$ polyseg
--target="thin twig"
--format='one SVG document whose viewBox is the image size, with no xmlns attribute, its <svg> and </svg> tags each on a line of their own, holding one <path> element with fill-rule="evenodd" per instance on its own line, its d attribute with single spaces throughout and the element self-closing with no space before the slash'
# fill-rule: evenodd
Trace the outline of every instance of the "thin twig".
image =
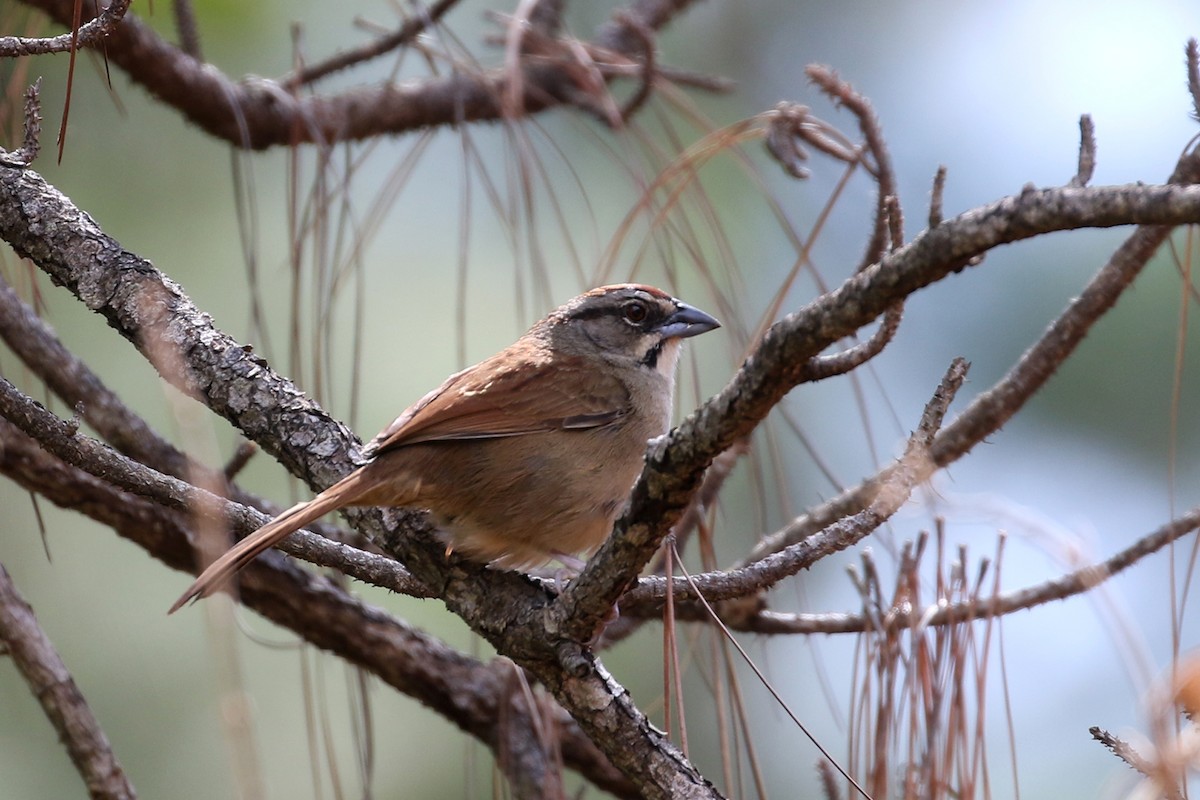
<svg viewBox="0 0 1200 800">
<path fill-rule="evenodd" d="M 1136 771 L 1148 778 L 1153 776 L 1153 766 L 1125 741 L 1098 726 L 1089 727 L 1089 733 L 1099 742 L 1107 748 L 1118 758 Z"/>
<path fill-rule="evenodd" d="M 41 77 L 27 87 L 24 94 L 23 139 L 21 147 L 11 152 L 0 151 L 0 165 L 17 168 L 27 167 L 35 161 L 40 151 L 41 117 L 40 96 Z"/>
<path fill-rule="evenodd" d="M 98 800 L 134 800 L 136 794 L 99 723 L 52 642 L 38 623 L 33 610 L 19 593 L 4 567 L 0 564 L 0 642 L 28 685 L 33 696 L 41 705 L 65 746 L 68 754 L 87 787 L 89 796 Z"/>
<path fill-rule="evenodd" d="M 202 50 L 198 25 L 192 0 L 172 0 L 173 14 L 181 50 L 197 61 L 203 61 Z"/>
<path fill-rule="evenodd" d="M 321 62 L 304 67 L 280 78 L 279 82 L 289 90 L 313 83 L 336 72 L 352 67 L 407 45 L 438 22 L 460 0 L 439 0 L 427 8 L 420 8 L 393 32 L 374 41 L 350 50 L 338 53 Z"/>
<path fill-rule="evenodd" d="M 880 260 L 888 248 L 889 234 L 889 216 L 892 226 L 890 238 L 895 248 L 903 240 L 902 217 L 898 201 L 898 185 L 880 122 L 868 100 L 827 66 L 810 64 L 805 70 L 806 76 L 836 102 L 843 105 L 853 113 L 858 121 L 871 160 L 864 161 L 877 184 L 877 190 L 873 231 L 857 271 L 861 271 Z M 893 198 L 893 211 L 889 214 L 889 198 Z"/>
<path fill-rule="evenodd" d="M 1192 117 L 1200 122 L 1200 49 L 1195 38 L 1189 38 L 1185 51 L 1185 56 L 1188 90 L 1192 100 Z"/>
<path fill-rule="evenodd" d="M 131 5 L 131 0 L 112 0 L 106 8 L 88 22 L 80 26 L 77 32 L 73 31 L 51 37 L 32 38 L 15 36 L 0 36 L 0 57 L 20 57 L 44 54 L 69 52 L 80 47 L 94 47 L 100 45 L 113 33 Z"/>
<path fill-rule="evenodd" d="M 1079 125 L 1080 129 L 1080 142 L 1077 171 L 1068 183 L 1069 186 L 1080 187 L 1087 186 L 1093 176 L 1096 164 L 1096 145 L 1094 125 L 1091 115 L 1085 114 L 1080 117 Z"/>
<path fill-rule="evenodd" d="M 943 210 L 944 192 L 947 175 L 947 166 L 939 165 L 932 184 L 931 195 L 928 218 L 928 227 L 932 229 L 940 225 L 943 219 Z"/>
<path fill-rule="evenodd" d="M 1059 577 L 1028 587 L 992 597 L 985 601 L 954 602 L 919 610 L 922 626 L 941 626 L 1006 615 L 1047 603 L 1086 593 L 1110 578 L 1170 544 L 1200 529 L 1200 506 L 1147 534 L 1102 562 L 1080 568 Z M 910 625 L 910 615 L 919 611 L 894 609 L 886 618 L 876 619 L 864 614 L 821 613 L 811 614 L 786 614 L 763 609 L 732 626 L 762 634 L 813 634 L 856 633 L 871 629 L 894 632 Z M 657 596 L 662 590 L 651 580 L 647 580 L 627 596 L 621 612 L 633 615 L 653 613 L 659 604 Z M 702 587 L 718 583 L 725 573 L 696 575 L 696 583 Z M 699 610 L 678 612 L 681 619 L 702 619 Z M 687 588 L 677 580 L 673 590 L 681 591 Z M 643 589 L 654 585 L 653 592 Z"/>
</svg>

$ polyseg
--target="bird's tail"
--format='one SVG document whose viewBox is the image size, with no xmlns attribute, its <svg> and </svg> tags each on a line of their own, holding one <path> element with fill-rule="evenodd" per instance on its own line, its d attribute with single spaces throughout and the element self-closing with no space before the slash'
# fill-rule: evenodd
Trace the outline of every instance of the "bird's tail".
<svg viewBox="0 0 1200 800">
<path fill-rule="evenodd" d="M 289 535 L 331 511 L 354 503 L 361 491 L 360 471 L 351 474 L 311 500 L 294 505 L 239 542 L 205 569 L 172 606 L 167 613 L 173 613 L 189 601 L 210 595 L 230 577 L 249 563 L 258 555 L 281 541 Z"/>
</svg>

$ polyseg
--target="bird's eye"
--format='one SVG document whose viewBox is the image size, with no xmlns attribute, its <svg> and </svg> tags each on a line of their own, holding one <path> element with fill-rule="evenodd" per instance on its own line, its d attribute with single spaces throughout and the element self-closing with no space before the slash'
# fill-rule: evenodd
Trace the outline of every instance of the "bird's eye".
<svg viewBox="0 0 1200 800">
<path fill-rule="evenodd" d="M 639 324 L 646 320 L 649 315 L 649 310 L 646 304 L 641 301 L 632 301 L 625 304 L 623 308 L 623 312 L 625 319 L 632 323 Z"/>
</svg>

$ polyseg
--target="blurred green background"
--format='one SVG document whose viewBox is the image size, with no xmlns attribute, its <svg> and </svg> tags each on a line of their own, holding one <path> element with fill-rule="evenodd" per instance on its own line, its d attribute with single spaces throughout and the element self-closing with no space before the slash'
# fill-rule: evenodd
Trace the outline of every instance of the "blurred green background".
<svg viewBox="0 0 1200 800">
<path fill-rule="evenodd" d="M 310 340 L 290 354 L 287 338 L 288 155 L 280 151 L 250 156 L 267 332 L 252 327 L 228 150 L 153 102 L 114 68 L 111 98 L 98 60 L 80 59 L 65 158 L 55 165 L 49 133 L 37 169 L 130 249 L 178 280 L 223 330 L 257 347 L 367 437 L 450 372 L 505 345 L 551 305 L 583 288 L 575 266 L 589 272 L 638 194 L 596 145 L 620 147 L 595 125 L 558 113 L 537 120 L 562 152 L 540 145 L 571 233 L 574 256 L 542 208 L 532 245 L 498 220 L 477 184 L 470 208 L 469 288 L 459 306 L 463 152 L 457 133 L 439 131 L 362 256 L 364 330 L 360 406 L 351 402 L 353 291 L 334 307 L 341 325 L 323 384 L 313 377 Z M 767 110 L 783 99 L 804 102 L 848 131 L 855 125 L 807 86 L 802 70 L 811 61 L 829 64 L 871 99 L 882 120 L 899 175 L 909 236 L 923 227 L 930 182 L 939 164 L 948 166 L 947 216 L 1033 185 L 1058 185 L 1074 174 L 1080 113 L 1092 114 L 1100 146 L 1095 184 L 1162 181 L 1196 129 L 1184 84 L 1183 43 L 1200 32 L 1200 15 L 1191 3 L 806 3 L 701 3 L 672 24 L 661 40 L 663 62 L 734 78 L 738 90 L 724 97 L 692 96 L 718 126 Z M 967 544 L 974 558 L 993 554 L 997 529 L 1010 534 L 1002 585 L 1015 589 L 1061 573 L 1069 559 L 1103 558 L 1200 500 L 1200 428 L 1197 409 L 1200 337 L 1188 330 L 1178 428 L 1169 423 L 1180 322 L 1180 280 L 1162 255 L 1027 411 L 939 480 L 872 545 L 883 553 L 944 513 L 951 542 Z M 0 482 L 0 558 L 59 648 L 142 797 L 216 798 L 235 792 L 219 727 L 220 700 L 204 613 L 194 610 L 167 619 L 165 609 L 187 582 L 103 528 L 40 501 L 45 543 L 27 493 Z M 1142 696 L 1171 654 L 1171 569 L 1184 577 L 1194 538 L 1172 559 L 1161 553 L 1089 596 L 1019 614 L 1004 623 L 1004 652 L 1021 790 L 1029 796 L 1087 796 L 1129 788 L 1129 772 L 1086 735 L 1091 724 L 1122 733 L 1147 729 Z M 801 388 L 788 406 L 842 482 L 850 484 L 896 453 L 950 359 L 961 354 L 974 364 L 963 399 L 995 382 L 1111 253 L 1124 231 L 1066 234 L 993 252 L 985 264 L 914 296 L 896 342 L 873 366 L 865 422 L 846 384 Z M 315 792 L 305 715 L 305 686 L 332 731 L 347 796 L 357 796 L 346 696 L 351 677 L 340 662 L 295 648 L 290 636 L 247 614 L 243 624 L 267 644 L 241 638 L 240 655 L 269 797 L 334 797 L 326 768 Z M 231 76 L 283 74 L 291 64 L 289 25 L 298 23 L 310 61 L 363 40 L 354 15 L 389 24 L 388 3 L 199 3 L 196 7 L 207 59 Z M 378 797 L 491 796 L 490 756 L 436 716 L 385 688 L 372 687 Z M 746 321 L 761 315 L 795 257 L 751 182 L 725 161 L 705 172 L 705 185 L 736 256 L 742 289 L 729 298 Z M 852 640 L 743 638 L 796 711 L 831 751 L 842 753 Z M 10 665 L 0 663 L 0 798 L 82 797 L 84 790 L 43 715 Z M 65 341 L 162 432 L 178 439 L 179 420 L 152 369 L 101 321 L 39 276 L 49 319 Z M 787 448 L 780 469 L 783 500 L 760 506 L 745 473 L 732 482 L 719 533 L 727 559 L 833 488 L 798 447 Z M 751 679 L 744 684 L 774 797 L 810 794 L 818 756 Z M 871 187 L 857 180 L 813 252 L 828 280 L 845 275 L 862 253 Z M 661 692 L 659 626 L 649 627 L 604 660 L 645 708 Z M 811 183 L 791 182 L 754 147 L 751 154 L 798 230 L 806 231 L 840 171 L 818 160 Z M 803 590 L 777 592 L 776 606 L 842 611 L 858 605 L 841 568 L 857 559 L 850 553 L 801 578 Z M 692 345 L 702 374 L 680 378 L 685 410 L 718 389 L 736 366 L 740 342 L 717 335 Z M 482 647 L 437 605 L 363 591 L 370 599 L 468 651 Z M 355 203 L 367 204 L 417 139 L 411 134 L 375 144 L 355 184 Z M 993 675 L 987 721 L 996 795 L 1011 794 L 1001 680 Z M 489 65 L 501 57 L 479 43 L 490 32 L 481 3 L 465 3 L 448 17 L 449 27 Z M 35 59 L 49 132 L 62 107 L 67 60 L 65 56 Z M 707 689 L 689 685 L 692 755 L 716 772 L 715 736 L 706 736 Z M 305 495 L 266 457 L 257 457 L 243 476 L 247 485 L 282 502 Z M 513 151 L 503 129 L 472 130 L 483 163 L 510 180 Z M 687 255 L 676 252 L 681 296 L 707 308 L 704 284 Z M 613 6 L 576 3 L 567 17 L 571 30 L 585 37 Z M 9 353 L 0 350 L 0 371 L 40 399 L 44 394 Z M 238 442 L 226 423 L 202 415 L 223 458 Z M 1194 602 L 1182 622 L 1182 647 L 1200 645 Z M 816 289 L 804 279 L 788 295 L 785 311 L 806 303 Z M 6 251 L 5 272 L 20 286 L 23 267 Z M 168 4 L 158 3 L 152 21 L 169 33 Z M 390 66 L 379 64 L 353 80 L 380 80 Z M 550 266 L 547 284 L 530 265 L 539 256 Z M 638 278 L 662 280 L 661 263 Z M 735 267 L 710 253 L 714 270 Z"/>
</svg>

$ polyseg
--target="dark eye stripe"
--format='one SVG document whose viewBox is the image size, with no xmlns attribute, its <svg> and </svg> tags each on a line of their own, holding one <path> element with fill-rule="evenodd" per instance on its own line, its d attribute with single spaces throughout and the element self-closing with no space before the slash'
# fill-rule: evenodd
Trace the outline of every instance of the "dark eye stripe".
<svg viewBox="0 0 1200 800">
<path fill-rule="evenodd" d="M 638 298 L 633 298 L 615 306 L 610 304 L 590 305 L 585 305 L 572 311 L 570 317 L 577 320 L 589 320 L 607 316 L 620 317 L 647 332 L 651 330 L 661 322 L 662 312 L 658 305 Z M 631 320 L 626 312 L 626 307 L 636 303 L 646 311 L 645 317 L 640 320 Z"/>
<path fill-rule="evenodd" d="M 611 314 L 611 309 L 603 307 L 593 306 L 586 306 L 575 310 L 570 313 L 570 317 L 574 319 L 583 320 L 594 319 L 603 316 Z"/>
</svg>

